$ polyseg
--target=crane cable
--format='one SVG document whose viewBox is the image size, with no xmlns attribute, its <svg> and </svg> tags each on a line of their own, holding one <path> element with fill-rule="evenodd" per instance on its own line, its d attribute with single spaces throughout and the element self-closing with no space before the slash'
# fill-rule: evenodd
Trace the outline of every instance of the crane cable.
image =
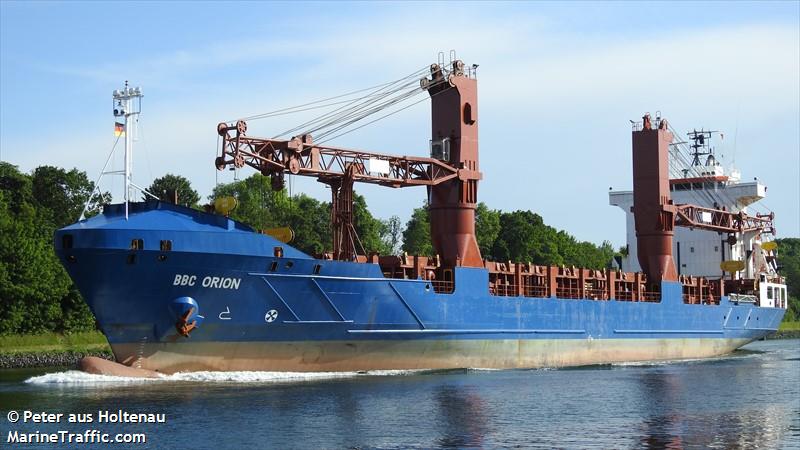
<svg viewBox="0 0 800 450">
<path fill-rule="evenodd" d="M 690 190 L 689 192 L 698 200 L 703 193 L 711 205 L 717 204 L 717 209 L 726 204 L 732 205 L 742 211 L 748 207 L 752 207 L 756 215 L 764 213 L 756 202 L 749 205 L 742 205 L 728 194 L 725 189 L 719 190 L 715 189 L 712 191 L 703 189 L 701 190 Z M 682 146 L 687 155 L 680 152 L 680 148 L 674 154 L 677 159 L 683 164 L 689 174 L 696 178 L 703 178 L 705 177 L 693 163 L 695 161 L 689 161 L 687 154 L 691 152 L 686 142 L 676 143 L 676 147 Z M 669 127 L 670 131 L 675 132 L 673 128 Z M 771 213 L 773 212 L 768 207 L 767 209 Z"/>
<path fill-rule="evenodd" d="M 403 102 L 425 91 L 418 87 L 416 89 L 400 95 L 385 102 L 375 106 L 354 116 L 343 118 L 348 120 L 338 125 L 331 127 L 327 127 L 326 131 L 325 131 L 318 136 L 318 139 L 324 139 L 362 120 L 367 117 Z"/>
<path fill-rule="evenodd" d="M 407 89 L 411 86 L 418 83 L 417 78 L 421 71 L 417 71 L 409 75 L 386 85 L 362 97 L 357 98 L 345 105 L 308 121 L 282 133 L 278 136 L 291 134 L 302 130 L 306 133 L 313 133 L 351 117 L 359 111 L 384 99 L 387 97 Z M 404 83 L 398 86 L 394 86 L 399 83 Z M 391 88 L 387 92 L 386 88 Z"/>
<path fill-rule="evenodd" d="M 723 191 L 701 189 L 697 191 L 693 190 L 688 191 L 697 199 L 701 196 L 705 197 L 704 200 L 708 201 L 709 205 L 714 205 L 715 203 L 719 205 L 730 204 L 739 207 L 739 203 L 733 199 Z M 695 161 L 689 161 L 688 156 L 680 151 L 682 150 L 689 154 L 690 150 L 686 142 L 680 142 L 676 144 L 677 151 L 673 154 L 685 168 L 687 174 L 691 174 L 693 178 L 706 178 L 693 163 Z M 675 134 L 677 132 L 670 126 L 668 126 L 669 130 Z"/>
<path fill-rule="evenodd" d="M 338 107 L 275 136 L 275 138 L 294 134 L 303 129 L 303 134 L 315 134 L 317 142 L 327 142 L 395 114 L 421 102 L 424 98 L 349 130 L 347 128 L 370 116 L 397 105 L 426 91 L 417 85 L 420 76 L 430 71 L 430 67 L 426 66 L 396 80 L 318 100 L 245 117 L 240 120 L 253 120 L 336 106 Z M 428 85 L 428 89 L 447 81 L 447 76 Z M 364 92 L 368 94 L 352 98 L 347 98 Z M 445 75 L 449 72 L 446 68 L 441 68 Z"/>
<path fill-rule="evenodd" d="M 382 91 L 400 82 L 408 80 L 409 78 L 419 76 L 423 69 L 420 69 L 399 79 L 362 89 L 357 90 L 316 101 L 288 108 L 284 108 L 252 117 L 261 118 L 294 113 L 303 110 L 316 109 L 343 104 L 345 105 L 313 118 L 306 122 L 276 135 L 276 138 L 285 135 L 295 133 L 304 128 L 311 126 L 319 121 L 324 120 L 331 117 L 340 111 L 360 101 L 378 96 L 383 95 Z M 309 106 L 334 100 L 342 98 L 347 99 L 313 107 L 305 108 Z M 365 91 L 371 91 L 365 95 L 353 98 L 346 98 Z"/>
</svg>

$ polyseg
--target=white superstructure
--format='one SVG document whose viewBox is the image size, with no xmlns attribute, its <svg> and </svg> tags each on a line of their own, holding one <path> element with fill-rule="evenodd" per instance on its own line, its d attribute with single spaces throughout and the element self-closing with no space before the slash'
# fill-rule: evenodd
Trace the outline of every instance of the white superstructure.
<svg viewBox="0 0 800 450">
<path fill-rule="evenodd" d="M 712 231 L 696 230 L 676 226 L 673 244 L 673 253 L 679 274 L 702 276 L 709 278 L 720 278 L 723 274 L 720 263 L 727 260 L 747 260 L 753 250 L 754 236 L 745 237 L 733 245 L 727 242 L 728 235 Z M 697 195 L 697 190 L 712 190 L 732 200 L 728 204 L 718 205 L 732 211 L 747 211 L 747 206 L 765 197 L 767 186 L 757 181 L 743 183 L 729 180 L 723 181 L 687 182 L 672 179 L 671 192 L 674 203 L 679 204 L 691 203 L 714 209 L 713 201 Z M 628 255 L 623 257 L 621 270 L 625 271 L 636 272 L 641 270 L 637 257 L 637 245 L 634 218 L 631 209 L 633 205 L 633 191 L 610 191 L 609 196 L 609 204 L 620 207 L 626 214 L 626 238 Z M 749 273 L 753 273 L 753 266 Z"/>
<path fill-rule="evenodd" d="M 772 238 L 767 233 L 749 232 L 730 236 L 724 233 L 680 227 L 676 227 L 674 231 L 673 256 L 679 275 L 701 276 L 710 279 L 731 278 L 731 273 L 722 270 L 723 262 L 741 261 L 742 270 L 733 274 L 734 279 L 758 279 L 751 301 L 756 301 L 756 295 L 761 306 L 786 307 L 786 287 L 782 277 L 778 276 L 773 252 L 761 247 Z M 691 144 L 680 142 L 673 144 L 670 151 L 670 185 L 671 197 L 674 204 L 691 204 L 703 207 L 752 214 L 748 209 L 753 209 L 759 201 L 766 197 L 767 187 L 758 180 L 743 182 L 739 171 L 731 167 L 727 171 L 716 158 L 710 145 L 711 131 L 694 131 L 689 133 Z M 609 203 L 622 209 L 626 215 L 626 240 L 627 254 L 615 263 L 619 269 L 628 272 L 640 272 L 641 268 L 637 256 L 637 243 L 633 208 L 633 191 L 609 191 Z"/>
</svg>

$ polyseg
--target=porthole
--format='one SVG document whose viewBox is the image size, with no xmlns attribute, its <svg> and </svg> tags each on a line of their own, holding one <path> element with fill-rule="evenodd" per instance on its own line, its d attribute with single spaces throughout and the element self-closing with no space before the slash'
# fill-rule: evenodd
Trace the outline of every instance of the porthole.
<svg viewBox="0 0 800 450">
<path fill-rule="evenodd" d="M 292 262 L 294 261 L 287 261 L 285 265 L 285 266 L 287 269 L 292 268 L 294 263 Z"/>
</svg>

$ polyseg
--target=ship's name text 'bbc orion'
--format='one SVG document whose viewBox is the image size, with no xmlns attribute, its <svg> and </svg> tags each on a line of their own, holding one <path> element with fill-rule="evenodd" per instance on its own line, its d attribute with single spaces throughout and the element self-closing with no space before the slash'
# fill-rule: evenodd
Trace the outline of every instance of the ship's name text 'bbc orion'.
<svg viewBox="0 0 800 450">
<path fill-rule="evenodd" d="M 225 289 L 238 290 L 240 286 L 241 278 L 210 276 L 206 276 L 200 279 L 198 276 L 186 274 L 176 274 L 173 282 L 173 286 L 194 286 L 198 285 L 204 288 L 217 289 Z"/>
</svg>

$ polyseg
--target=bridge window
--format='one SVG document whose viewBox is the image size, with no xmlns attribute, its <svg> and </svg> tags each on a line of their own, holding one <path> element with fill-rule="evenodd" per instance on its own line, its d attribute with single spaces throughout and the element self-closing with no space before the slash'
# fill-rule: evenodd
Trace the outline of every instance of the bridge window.
<svg viewBox="0 0 800 450">
<path fill-rule="evenodd" d="M 773 287 L 769 286 L 768 288 L 767 286 L 767 299 L 773 299 Z"/>
</svg>

